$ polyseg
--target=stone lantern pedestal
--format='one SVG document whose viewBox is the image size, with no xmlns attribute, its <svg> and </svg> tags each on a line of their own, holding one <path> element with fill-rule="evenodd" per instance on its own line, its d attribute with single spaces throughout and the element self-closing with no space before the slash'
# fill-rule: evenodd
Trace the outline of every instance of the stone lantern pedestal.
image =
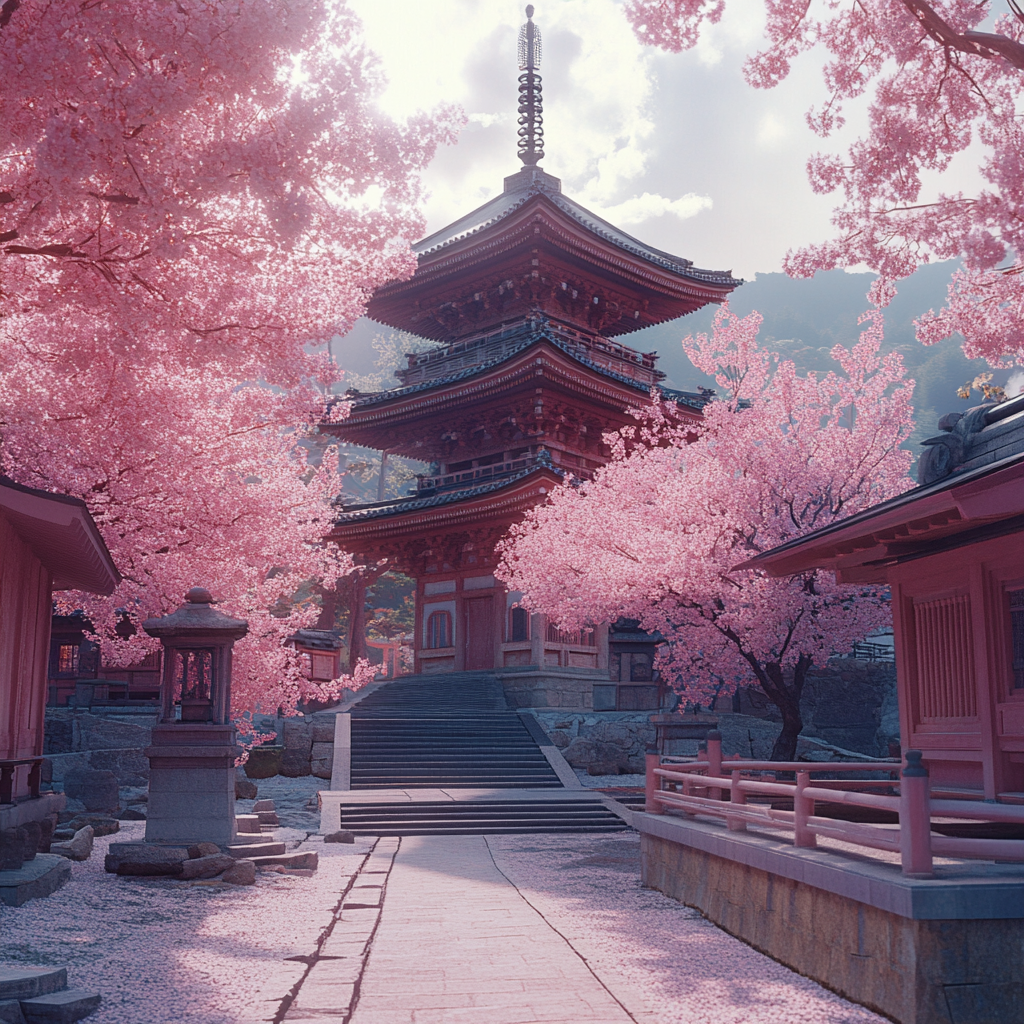
<svg viewBox="0 0 1024 1024">
<path fill-rule="evenodd" d="M 230 716 L 231 653 L 234 642 L 247 634 L 247 623 L 215 611 L 210 593 L 202 588 L 193 588 L 186 596 L 186 604 L 173 614 L 142 623 L 147 633 L 160 639 L 164 647 L 164 669 L 161 687 L 162 707 L 161 721 L 152 729 L 152 745 L 144 751 L 151 764 L 147 815 L 146 842 L 185 845 L 206 841 L 224 846 L 236 842 L 235 801 L 235 760 L 241 753 Z"/>
</svg>

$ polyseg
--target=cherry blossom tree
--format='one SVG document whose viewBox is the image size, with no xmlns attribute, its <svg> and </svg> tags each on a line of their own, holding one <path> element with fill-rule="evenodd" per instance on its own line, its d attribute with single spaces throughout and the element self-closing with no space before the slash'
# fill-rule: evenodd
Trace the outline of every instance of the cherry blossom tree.
<svg viewBox="0 0 1024 1024">
<path fill-rule="evenodd" d="M 910 455 L 899 447 L 912 430 L 910 401 L 913 387 L 897 354 L 879 357 L 883 325 L 879 310 L 863 314 L 861 339 L 850 351 L 838 345 L 831 351 L 842 372 L 798 377 L 793 364 L 757 347 L 758 313 L 740 319 L 723 307 L 716 316 L 714 334 L 685 339 L 684 346 L 695 367 L 715 377 L 722 394 L 710 402 L 700 425 L 682 424 L 666 403 L 638 416 L 638 423 L 606 438 L 613 459 L 588 482 L 568 481 L 509 532 L 498 574 L 531 610 L 548 614 L 565 629 L 626 616 L 670 640 L 660 657 L 662 668 L 692 703 L 710 703 L 712 695 L 756 680 L 781 713 L 783 724 L 772 757 L 792 760 L 802 725 L 799 702 L 808 671 L 889 621 L 887 594 L 881 590 L 837 584 L 832 573 L 815 570 L 780 580 L 740 567 L 752 556 L 856 512 L 909 488 Z"/>
<path fill-rule="evenodd" d="M 807 0 L 766 0 L 766 48 L 748 58 L 743 71 L 752 87 L 769 88 L 784 80 L 797 56 L 815 48 L 824 55 L 823 76 L 829 98 L 806 115 L 810 128 L 825 139 L 844 124 L 843 104 L 870 93 L 868 135 L 853 144 L 845 156 L 818 154 L 807 165 L 812 188 L 819 193 L 841 192 L 844 200 L 834 213 L 835 239 L 788 254 L 785 267 L 793 276 L 811 276 L 817 270 L 865 264 L 881 274 L 873 297 L 884 304 L 892 294 L 893 282 L 909 274 L 922 262 L 960 257 L 965 267 L 953 276 L 944 310 L 927 312 L 917 321 L 919 339 L 929 345 L 960 331 L 968 357 L 984 357 L 999 367 L 1024 360 L 1024 129 L 1019 113 L 1024 85 L 1024 11 L 1015 0 L 1000 14 L 990 0 L 864 0 L 856 4 L 812 3 Z M 726 0 L 629 0 L 626 11 L 640 40 L 678 52 L 696 45 L 703 24 L 720 20 Z M 979 175 L 986 184 L 974 194 L 933 192 L 928 181 L 974 144 L 980 153 Z"/>
<path fill-rule="evenodd" d="M 311 467 L 297 441 L 325 412 L 324 398 L 339 373 L 314 345 L 349 329 L 378 283 L 410 274 L 416 264 L 407 243 L 421 232 L 419 172 L 439 144 L 453 140 L 458 116 L 446 109 L 398 125 L 373 106 L 382 81 L 378 63 L 360 42 L 358 22 L 343 4 L 317 0 L 97 0 L 52 4 L 8 0 L 0 8 L 0 66 L 5 70 L 0 128 L 0 427 L 3 471 L 19 481 L 84 497 L 126 579 L 109 601 L 70 595 L 92 617 L 108 657 L 130 660 L 147 648 L 148 637 L 123 626 L 177 607 L 186 589 L 201 582 L 250 623 L 250 636 L 239 645 L 235 694 L 239 709 L 292 707 L 306 687 L 296 656 L 281 642 L 297 625 L 312 624 L 317 610 L 290 601 L 300 579 L 331 585 L 350 563 L 320 546 L 335 479 L 328 459 Z"/>
</svg>

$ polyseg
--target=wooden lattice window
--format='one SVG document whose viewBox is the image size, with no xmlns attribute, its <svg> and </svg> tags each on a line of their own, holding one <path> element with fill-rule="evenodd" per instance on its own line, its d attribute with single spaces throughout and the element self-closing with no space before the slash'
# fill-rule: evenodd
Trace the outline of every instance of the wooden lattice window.
<svg viewBox="0 0 1024 1024">
<path fill-rule="evenodd" d="M 970 600 L 967 594 L 914 604 L 914 612 L 917 684 L 920 720 L 973 718 L 977 716 L 977 704 L 972 640 Z"/>
<path fill-rule="evenodd" d="M 529 614 L 525 608 L 517 607 L 510 608 L 508 636 L 509 642 L 525 641 L 529 639 Z"/>
<path fill-rule="evenodd" d="M 335 676 L 335 656 L 331 654 L 313 653 L 310 655 L 311 663 L 311 679 L 318 681 L 331 681 Z"/>
<path fill-rule="evenodd" d="M 56 668 L 58 674 L 65 675 L 72 675 L 77 673 L 79 668 L 79 661 L 80 645 L 76 644 L 60 644 L 57 649 Z"/>
<path fill-rule="evenodd" d="M 592 628 L 584 628 L 580 630 L 563 630 L 553 624 L 549 623 L 547 633 L 548 642 L 579 646 L 585 646 L 596 647 L 596 631 Z"/>
<path fill-rule="evenodd" d="M 451 614 L 447 611 L 435 611 L 430 614 L 427 621 L 426 636 L 426 647 L 430 649 L 445 648 L 452 646 L 452 621 Z"/>
<path fill-rule="evenodd" d="M 1013 685 L 1015 689 L 1024 689 L 1024 588 L 1009 591 L 1011 628 L 1012 658 Z"/>
</svg>

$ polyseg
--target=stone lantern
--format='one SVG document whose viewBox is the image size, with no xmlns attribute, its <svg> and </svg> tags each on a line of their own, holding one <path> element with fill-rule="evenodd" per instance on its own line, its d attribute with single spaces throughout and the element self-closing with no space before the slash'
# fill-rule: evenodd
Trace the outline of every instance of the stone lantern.
<svg viewBox="0 0 1024 1024">
<path fill-rule="evenodd" d="M 235 730 L 230 714 L 232 645 L 247 633 L 248 623 L 215 611 L 209 590 L 197 587 L 187 593 L 184 606 L 169 615 L 144 621 L 145 632 L 160 639 L 164 649 L 160 722 L 152 729 L 152 745 L 145 750 L 151 766 L 146 836 L 146 842 L 185 844 L 207 841 L 223 845 L 235 842 L 235 760 L 242 752 L 235 742 Z M 180 703 L 180 719 L 174 709 Z"/>
</svg>

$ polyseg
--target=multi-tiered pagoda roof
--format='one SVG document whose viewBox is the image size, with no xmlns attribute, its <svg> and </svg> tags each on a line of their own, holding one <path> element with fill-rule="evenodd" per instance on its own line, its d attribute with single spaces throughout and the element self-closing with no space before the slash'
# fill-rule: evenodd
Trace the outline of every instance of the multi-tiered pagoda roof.
<svg viewBox="0 0 1024 1024">
<path fill-rule="evenodd" d="M 636 412 L 657 399 L 672 399 L 680 419 L 698 421 L 708 394 L 667 390 L 655 354 L 625 346 L 620 337 L 724 300 L 740 282 L 728 272 L 698 269 L 692 261 L 647 246 L 564 195 L 559 180 L 541 169 L 540 78 L 529 64 L 520 78 L 520 156 L 526 167 L 505 179 L 503 191 L 491 201 L 414 245 L 418 266 L 411 278 L 379 287 L 368 304 L 368 316 L 385 325 L 437 342 L 437 348 L 410 354 L 397 388 L 370 394 L 348 392 L 349 416 L 323 428 L 345 441 L 429 464 L 412 493 L 394 500 L 340 507 L 330 539 L 369 563 L 386 563 L 420 580 L 421 600 L 441 592 L 455 594 L 453 609 L 479 608 L 486 592 L 504 608 L 504 594 L 489 574 L 496 563 L 495 546 L 513 522 L 548 495 L 567 475 L 588 479 L 611 455 L 603 437 L 635 421 Z M 484 646 L 464 651 L 456 639 L 455 668 L 482 664 Z M 477 627 L 468 620 L 460 628 L 471 647 Z M 500 648 L 491 660 L 500 666 L 502 656 L 522 653 Z"/>
</svg>

